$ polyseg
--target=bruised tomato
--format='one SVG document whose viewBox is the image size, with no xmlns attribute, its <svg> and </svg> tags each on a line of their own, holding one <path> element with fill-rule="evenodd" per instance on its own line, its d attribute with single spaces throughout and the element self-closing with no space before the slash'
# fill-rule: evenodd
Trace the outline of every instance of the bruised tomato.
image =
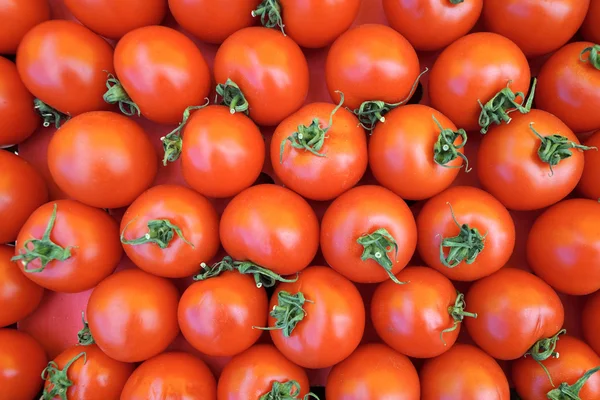
<svg viewBox="0 0 600 400">
<path fill-rule="evenodd" d="M 592 148 L 593 151 L 586 151 L 584 154 L 584 167 L 583 172 L 578 184 L 578 190 L 584 197 L 596 200 L 600 199 L 600 181 L 598 178 L 600 175 L 600 130 L 592 134 L 582 145 Z"/>
<path fill-rule="evenodd" d="M 597 292 L 588 298 L 582 313 L 582 325 L 583 335 L 586 341 L 593 349 L 598 354 L 600 354 L 600 337 L 597 332 L 600 328 L 600 292 Z"/>
<path fill-rule="evenodd" d="M 0 18 L 3 22 L 2 33 L 0 37 L 0 54 L 15 54 L 20 43 L 24 35 L 32 28 L 41 23 L 50 19 L 50 6 L 48 0 L 20 0 L 16 1 L 8 0 L 2 0 L 0 3 Z"/>
</svg>

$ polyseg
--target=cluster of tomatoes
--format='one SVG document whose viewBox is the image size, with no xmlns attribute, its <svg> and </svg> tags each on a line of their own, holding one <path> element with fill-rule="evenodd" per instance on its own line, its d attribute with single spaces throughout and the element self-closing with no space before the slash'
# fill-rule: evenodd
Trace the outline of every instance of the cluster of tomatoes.
<svg viewBox="0 0 600 400">
<path fill-rule="evenodd" d="M 63 0 L 0 1 L 0 118 L 0 207 L 0 400 L 71 399 L 312 400 L 508 400 L 515 392 L 524 400 L 600 400 L 600 43 L 600 0 Z M 67 318 L 82 320 L 80 333 L 68 338 L 70 346 L 56 346 L 62 321 L 57 317 L 48 330 L 33 329 L 28 322 L 55 296 L 87 293 L 84 304 Z M 319 397 L 309 383 L 326 386 Z"/>
</svg>

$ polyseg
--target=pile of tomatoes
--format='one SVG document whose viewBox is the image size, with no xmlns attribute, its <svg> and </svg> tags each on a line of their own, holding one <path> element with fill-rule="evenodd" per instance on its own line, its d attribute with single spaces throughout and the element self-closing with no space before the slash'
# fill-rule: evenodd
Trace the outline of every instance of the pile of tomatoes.
<svg viewBox="0 0 600 400">
<path fill-rule="evenodd" d="M 60 399 L 331 400 L 539 400 L 600 400 L 600 0 L 37 0 L 0 1 L 0 158 L 0 400 Z"/>
</svg>

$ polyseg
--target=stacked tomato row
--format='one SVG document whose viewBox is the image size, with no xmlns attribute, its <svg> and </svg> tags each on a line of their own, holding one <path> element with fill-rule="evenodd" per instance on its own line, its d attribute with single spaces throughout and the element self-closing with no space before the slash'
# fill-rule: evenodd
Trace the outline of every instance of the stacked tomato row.
<svg viewBox="0 0 600 400">
<path fill-rule="evenodd" d="M 41 388 L 43 399 L 126 399 L 281 400 L 318 398 L 310 389 L 307 371 L 315 370 L 313 382 L 324 383 L 328 400 L 428 399 L 509 399 L 511 384 L 523 399 L 600 399 L 600 112 L 600 0 L 423 0 L 419 1 L 181 0 L 65 0 L 52 6 L 45 0 L 0 1 L 0 15 L 8 23 L 0 37 L 0 69 L 0 145 L 15 151 L 0 150 L 0 333 L 0 400 L 32 399 Z M 78 293 L 90 291 L 79 335 L 48 362 L 50 331 L 38 338 L 8 327 L 28 319 L 53 293 Z M 585 305 L 581 320 L 570 321 L 571 308 Z M 384 12 L 390 26 L 380 24 L 372 10 Z"/>
</svg>

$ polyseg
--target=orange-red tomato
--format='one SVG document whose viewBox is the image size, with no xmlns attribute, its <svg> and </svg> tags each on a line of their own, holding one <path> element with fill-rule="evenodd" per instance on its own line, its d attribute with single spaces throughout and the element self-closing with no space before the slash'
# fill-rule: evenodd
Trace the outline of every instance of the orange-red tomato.
<svg viewBox="0 0 600 400">
<path fill-rule="evenodd" d="M 585 40 L 595 43 L 600 43 L 600 27 L 597 22 L 600 17 L 600 0 L 591 0 L 589 8 L 585 19 L 583 23 L 581 28 L 581 32 Z"/>
<path fill-rule="evenodd" d="M 585 197 L 596 200 L 600 199 L 600 179 L 597 178 L 600 177 L 600 130 L 594 133 L 583 143 L 585 146 L 598 148 L 598 150 L 585 151 L 584 156 L 584 167 L 582 175 L 577 187 L 579 192 Z"/>
<path fill-rule="evenodd" d="M 582 313 L 582 325 L 583 335 L 586 341 L 596 353 L 600 355 L 600 337 L 598 334 L 600 327 L 600 292 L 598 292 L 588 298 Z"/>
<path fill-rule="evenodd" d="M 0 0 L 0 18 L 3 22 L 2 33 L 0 37 L 0 54 L 15 54 L 20 43 L 24 35 L 32 28 L 41 23 L 50 19 L 50 8 L 48 0 Z"/>
</svg>

